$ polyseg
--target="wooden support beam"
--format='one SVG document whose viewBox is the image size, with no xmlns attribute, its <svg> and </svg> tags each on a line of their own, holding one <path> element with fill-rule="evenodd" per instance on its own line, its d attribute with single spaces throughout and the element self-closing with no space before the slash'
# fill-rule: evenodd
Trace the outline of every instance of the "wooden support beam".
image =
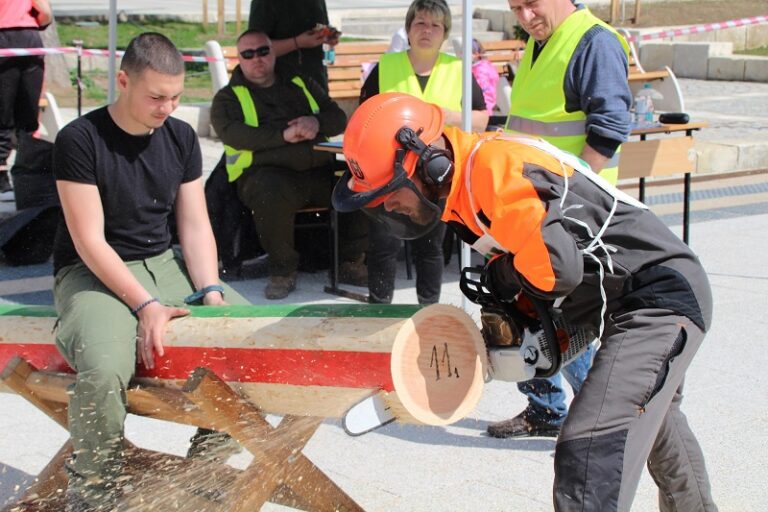
<svg viewBox="0 0 768 512">
<path fill-rule="evenodd" d="M 619 23 L 620 19 L 620 14 L 621 0 L 611 0 L 610 9 L 610 24 L 615 26 Z"/>
<path fill-rule="evenodd" d="M 241 28 L 242 14 L 241 10 L 242 10 L 241 0 L 236 0 L 236 35 L 239 35 L 238 36 L 242 33 Z"/>
<path fill-rule="evenodd" d="M 6 386 L 11 389 L 34 405 L 43 412 L 66 429 L 68 424 L 67 417 L 66 406 L 62 407 L 60 403 L 54 402 L 41 397 L 30 388 L 27 381 L 29 376 L 37 369 L 20 357 L 16 356 L 7 364 L 0 375 L 0 380 Z"/>
<path fill-rule="evenodd" d="M 65 468 L 66 461 L 70 458 L 73 449 L 71 442 L 67 441 L 58 451 L 47 465 L 37 476 L 34 481 L 26 490 L 20 502 L 32 510 L 39 511 L 35 504 L 58 497 L 63 497 L 67 487 L 68 481 L 68 477 Z M 58 510 L 52 506 L 51 510 Z M 15 512 L 16 508 L 10 509 Z"/>
<path fill-rule="evenodd" d="M 217 0 L 217 33 L 219 37 L 223 36 L 226 32 L 225 21 L 225 5 L 224 0 Z"/>
<path fill-rule="evenodd" d="M 258 510 L 277 490 L 280 483 L 286 485 L 313 510 L 324 511 L 346 510 L 353 511 L 363 510 L 307 458 L 300 451 L 321 423 L 323 418 L 286 416 L 276 430 L 265 420 L 257 408 L 237 395 L 230 387 L 208 370 L 202 368 L 195 371 L 185 385 L 184 391 L 188 398 L 210 417 L 217 418 L 213 428 L 228 433 L 253 454 L 254 461 L 240 478 L 243 484 L 250 482 L 248 491 L 236 496 L 229 504 L 229 510 L 238 511 Z"/>
</svg>

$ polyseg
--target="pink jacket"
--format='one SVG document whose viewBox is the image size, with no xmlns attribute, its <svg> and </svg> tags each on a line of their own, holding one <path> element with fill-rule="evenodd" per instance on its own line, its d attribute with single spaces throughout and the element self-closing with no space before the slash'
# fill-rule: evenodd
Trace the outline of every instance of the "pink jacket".
<svg viewBox="0 0 768 512">
<path fill-rule="evenodd" d="M 491 115 L 496 103 L 496 87 L 500 77 L 493 64 L 489 60 L 481 59 L 473 63 L 472 68 L 472 72 L 475 78 L 482 90 L 488 114 Z"/>
</svg>

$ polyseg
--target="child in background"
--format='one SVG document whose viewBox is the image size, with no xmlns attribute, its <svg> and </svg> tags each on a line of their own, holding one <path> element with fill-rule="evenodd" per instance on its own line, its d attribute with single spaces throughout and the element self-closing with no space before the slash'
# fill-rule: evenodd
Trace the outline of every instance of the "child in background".
<svg viewBox="0 0 768 512">
<path fill-rule="evenodd" d="M 496 102 L 496 87 L 500 77 L 495 67 L 491 62 L 484 58 L 484 50 L 478 39 L 473 39 L 472 44 L 473 57 L 472 72 L 475 78 L 482 90 L 488 114 L 492 115 Z"/>
</svg>

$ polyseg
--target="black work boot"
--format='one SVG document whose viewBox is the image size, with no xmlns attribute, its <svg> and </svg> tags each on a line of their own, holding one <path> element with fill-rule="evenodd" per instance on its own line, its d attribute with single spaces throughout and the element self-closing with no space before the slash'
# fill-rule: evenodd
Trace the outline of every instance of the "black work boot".
<svg viewBox="0 0 768 512">
<path fill-rule="evenodd" d="M 487 428 L 488 435 L 492 437 L 501 438 L 532 437 L 558 437 L 561 427 L 529 418 L 525 410 L 513 418 L 506 420 L 489 424 Z"/>
</svg>

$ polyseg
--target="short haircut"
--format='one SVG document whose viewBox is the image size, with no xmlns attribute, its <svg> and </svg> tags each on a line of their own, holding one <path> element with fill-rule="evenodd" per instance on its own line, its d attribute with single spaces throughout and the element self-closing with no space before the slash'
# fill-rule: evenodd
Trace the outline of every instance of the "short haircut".
<svg viewBox="0 0 768 512">
<path fill-rule="evenodd" d="M 240 42 L 244 37 L 252 35 L 260 35 L 265 37 L 269 40 L 271 45 L 271 40 L 267 34 L 261 30 L 255 29 L 249 29 L 244 32 L 237 38 L 236 43 L 236 44 Z"/>
<path fill-rule="evenodd" d="M 450 8 L 445 0 L 414 0 L 411 4 L 406 14 L 405 25 L 406 31 L 409 31 L 412 23 L 415 18 L 417 13 L 422 12 L 426 12 L 437 18 L 442 18 L 445 31 L 445 39 L 448 38 L 452 25 Z"/>
<path fill-rule="evenodd" d="M 175 76 L 185 73 L 184 63 L 181 54 L 172 42 L 165 36 L 159 33 L 147 32 L 134 37 L 129 44 L 122 59 L 120 69 L 129 74 L 140 74 L 147 68 L 162 74 Z"/>
</svg>

